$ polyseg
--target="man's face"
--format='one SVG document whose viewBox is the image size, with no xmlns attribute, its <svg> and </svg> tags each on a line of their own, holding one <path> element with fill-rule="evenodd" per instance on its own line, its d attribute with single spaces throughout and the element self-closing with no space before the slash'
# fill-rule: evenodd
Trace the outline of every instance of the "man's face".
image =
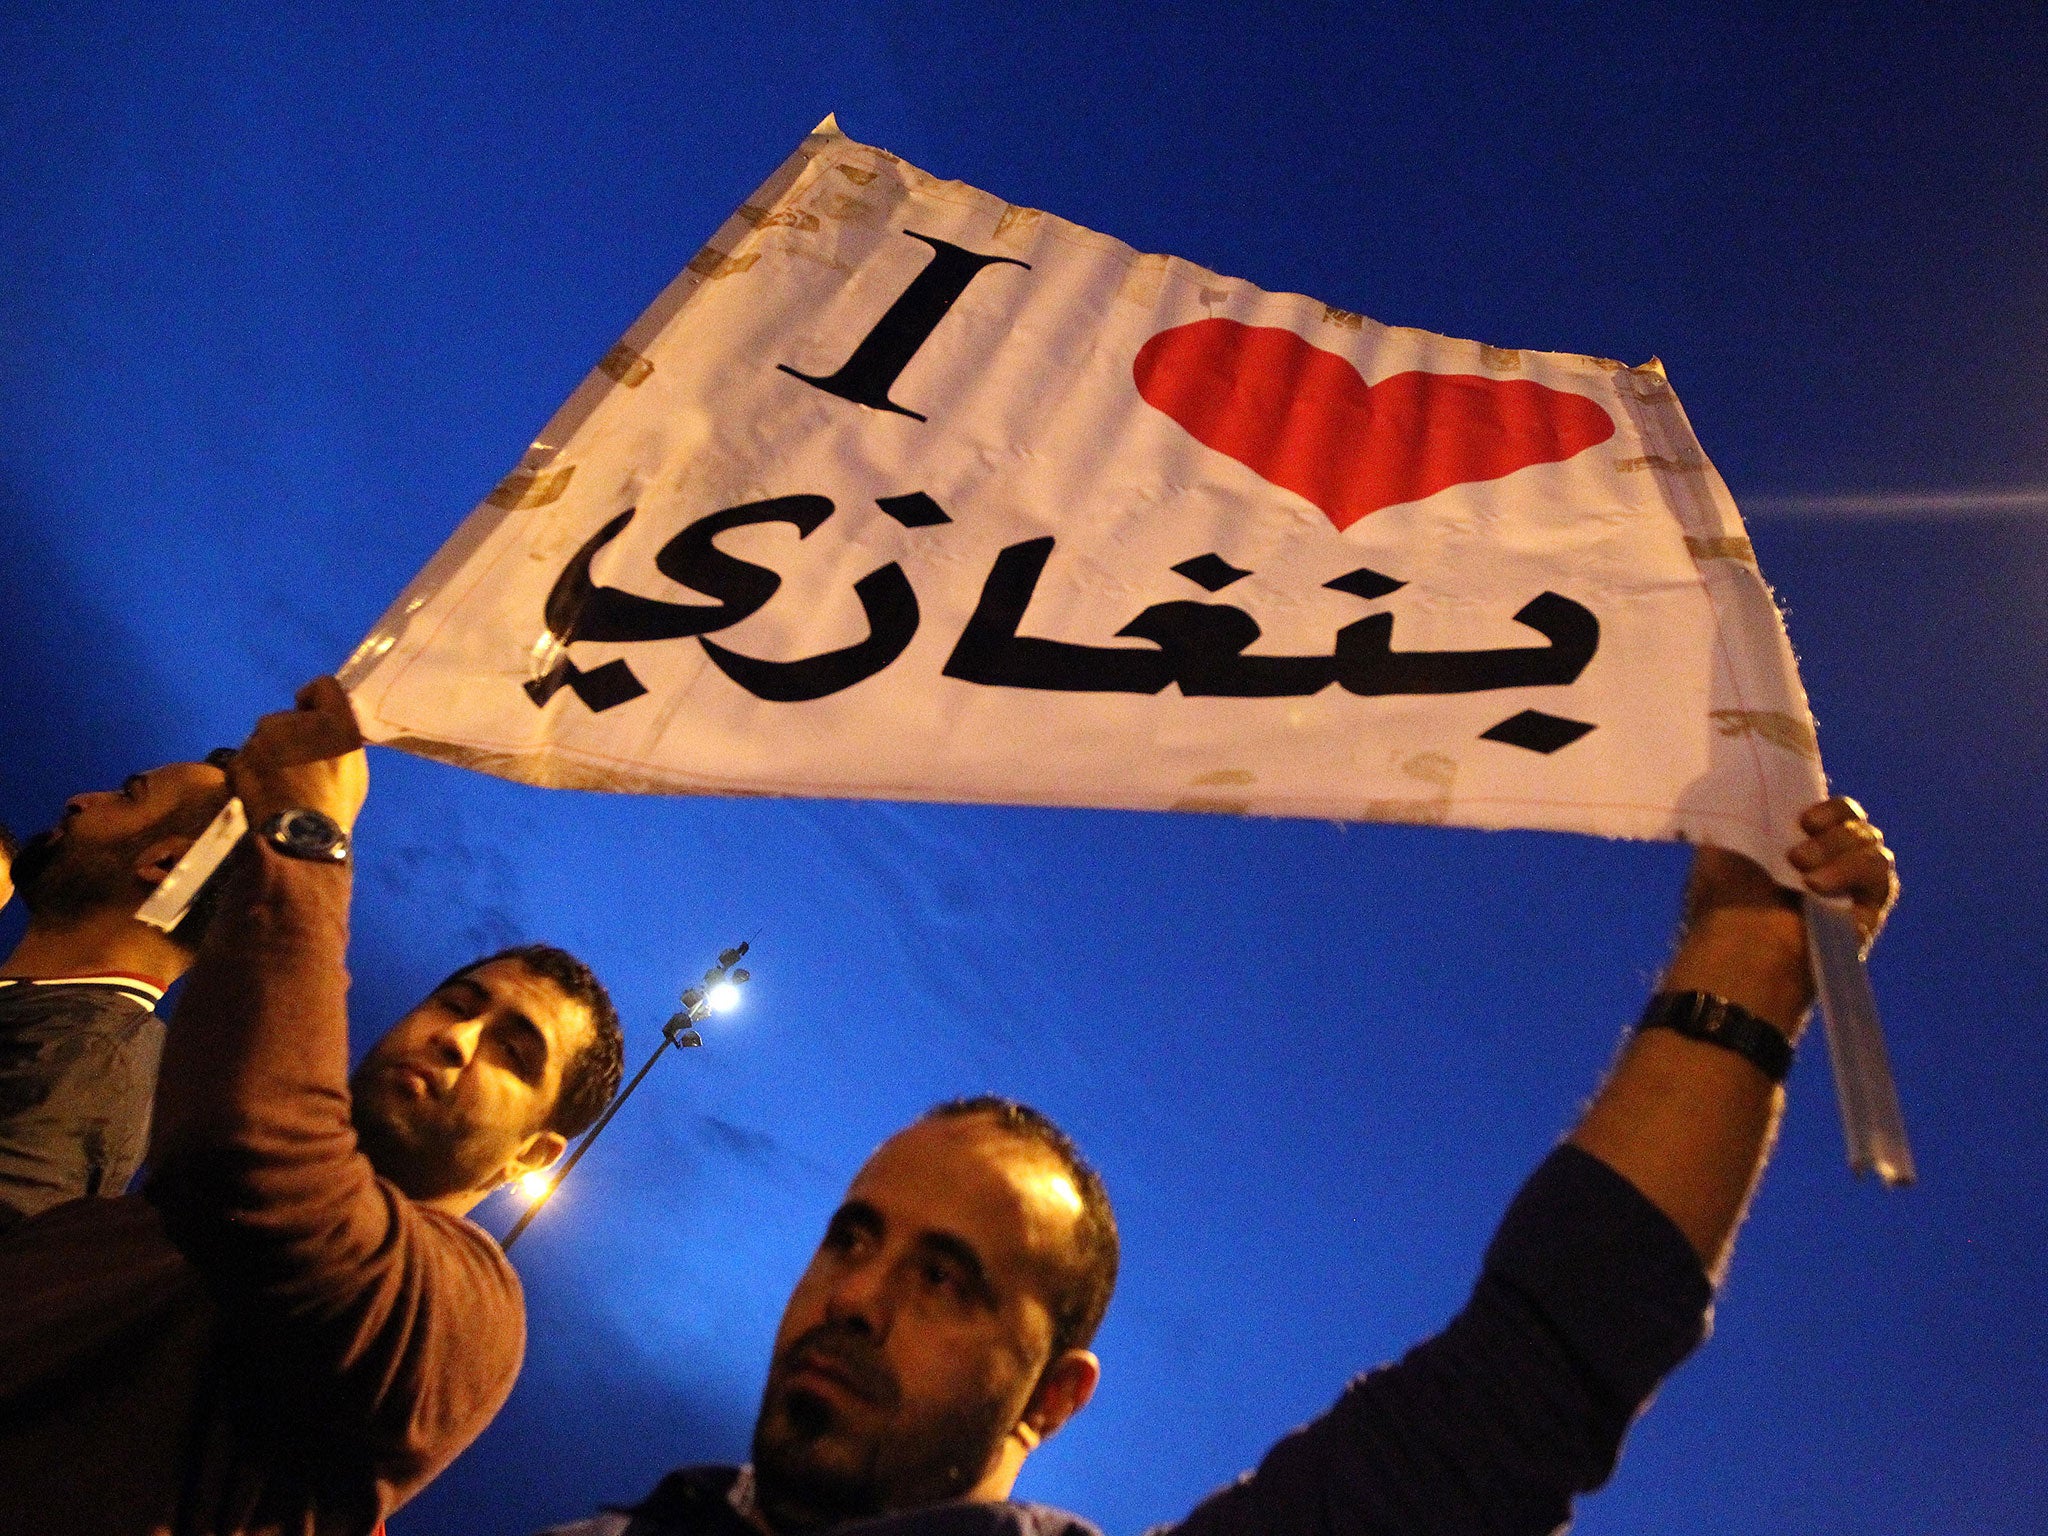
<svg viewBox="0 0 2048 1536">
<path fill-rule="evenodd" d="M 544 1128 L 558 1100 L 564 1067 L 584 1048 L 594 1028 L 588 1009 L 516 960 L 497 960 L 445 984 L 395 1025 L 366 1055 L 351 1079 L 352 1117 L 360 1144 L 376 1170 L 413 1198 L 422 1200 L 487 1190 L 507 1176 L 510 1165 Z"/>
<path fill-rule="evenodd" d="M 918 1122 L 886 1143 L 857 1175 L 784 1313 L 752 1446 L 761 1503 L 778 1528 L 790 1529 L 939 1502 L 969 1492 L 993 1464 L 1048 1361 L 1053 1327 L 1047 1296 L 1083 1207 L 1071 1179 L 1052 1155 L 978 1115 Z"/>
<path fill-rule="evenodd" d="M 132 775 L 119 790 L 87 792 L 70 798 L 56 826 L 27 840 L 14 861 L 13 878 L 33 916 L 47 918 L 79 915 L 116 902 L 139 901 L 149 887 L 137 870 L 153 851 L 168 841 L 171 827 L 197 819 L 221 803 L 227 781 L 222 770 L 203 763 L 175 763 Z M 198 830 L 188 825 L 179 835 L 188 843 Z"/>
</svg>

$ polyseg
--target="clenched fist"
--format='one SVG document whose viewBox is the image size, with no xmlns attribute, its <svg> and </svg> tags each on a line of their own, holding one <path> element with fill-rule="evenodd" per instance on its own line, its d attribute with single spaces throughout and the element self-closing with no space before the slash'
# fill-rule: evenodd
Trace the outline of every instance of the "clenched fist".
<svg viewBox="0 0 2048 1536">
<path fill-rule="evenodd" d="M 351 828 L 367 795 L 367 762 L 351 703 L 337 680 L 322 676 L 305 685 L 296 696 L 296 709 L 263 716 L 228 768 L 231 787 L 242 800 L 250 825 L 258 826 L 280 811 L 303 808 L 321 811 L 347 830 Z"/>
</svg>

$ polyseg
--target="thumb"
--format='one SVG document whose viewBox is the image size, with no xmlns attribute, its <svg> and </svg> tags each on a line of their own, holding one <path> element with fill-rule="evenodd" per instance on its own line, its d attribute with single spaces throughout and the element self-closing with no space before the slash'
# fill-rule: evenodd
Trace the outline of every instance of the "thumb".
<svg viewBox="0 0 2048 1536">
<path fill-rule="evenodd" d="M 361 746 L 362 740 L 350 697 L 333 676 L 321 676 L 309 681 L 295 694 L 295 704 L 300 711 L 318 714 L 345 730 L 351 747 Z"/>
</svg>

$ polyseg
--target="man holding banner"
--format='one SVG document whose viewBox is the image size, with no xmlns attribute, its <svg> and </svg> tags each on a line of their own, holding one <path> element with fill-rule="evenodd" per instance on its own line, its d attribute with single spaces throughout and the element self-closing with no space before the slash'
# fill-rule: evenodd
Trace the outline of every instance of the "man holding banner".
<svg viewBox="0 0 2048 1536">
<path fill-rule="evenodd" d="M 621 1032 L 606 990 L 573 955 L 535 944 L 481 959 L 453 973 L 349 1071 L 345 957 L 351 884 L 349 834 L 368 787 L 364 753 L 347 698 L 331 678 L 303 689 L 296 710 L 264 717 L 227 770 L 252 829 L 222 873 L 214 914 L 166 1039 L 144 1192 L 54 1205 L 0 1239 L 0 1536 L 367 1532 L 438 1473 L 495 1415 L 517 1375 L 526 1335 L 520 1283 L 493 1239 L 464 1216 L 499 1183 L 546 1166 L 602 1111 L 620 1081 Z"/>
<path fill-rule="evenodd" d="M 1552 1533 L 1569 1520 L 1573 1498 L 1606 1482 L 1627 1429 L 1661 1381 L 1706 1335 L 1708 1307 L 1776 1133 L 1785 1073 L 1813 995 L 1797 903 L 1741 855 L 1699 850 L 1680 945 L 1656 997 L 1578 1126 L 1523 1187 L 1492 1243 L 1472 1299 L 1444 1331 L 1397 1362 L 1356 1379 L 1329 1413 L 1281 1441 L 1257 1470 L 1217 1493 L 1172 1530 L 1179 1536 L 1324 1536 L 1429 1532 Z M 994 1099 L 944 1106 L 884 1144 L 857 1175 L 783 1314 L 747 1468 L 690 1467 L 669 1475 L 636 1509 L 558 1528 L 550 1536 L 798 1536 L 857 1522 L 872 1536 L 1097 1536 L 1076 1516 L 1009 1498 L 1027 1455 L 1089 1402 L 1102 1368 L 1087 1347 L 1115 1280 L 1116 1238 L 1106 1194 L 1070 1142 L 1035 1111 Z M 1890 852 L 1854 801 L 1837 798 L 1809 808 L 1789 857 L 1810 892 L 1853 900 L 1861 934 L 1874 940 L 1897 893 Z"/>
<path fill-rule="evenodd" d="M 205 926 L 203 907 L 168 933 L 136 920 L 137 906 L 162 882 L 229 798 L 224 773 L 210 762 L 171 763 L 130 775 L 119 789 L 74 794 L 54 826 L 30 838 L 11 862 L 28 915 L 24 937 L 0 965 L 0 1230 L 69 1199 L 122 1195 L 143 1159 L 165 1031 L 154 1010 L 165 992 L 191 965 Z"/>
</svg>

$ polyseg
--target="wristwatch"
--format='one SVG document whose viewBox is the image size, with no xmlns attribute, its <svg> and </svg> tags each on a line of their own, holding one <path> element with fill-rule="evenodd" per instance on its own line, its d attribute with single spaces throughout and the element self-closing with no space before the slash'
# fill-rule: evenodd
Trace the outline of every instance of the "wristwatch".
<svg viewBox="0 0 2048 1536">
<path fill-rule="evenodd" d="M 349 858 L 350 842 L 348 835 L 332 818 L 317 810 L 298 808 L 279 812 L 268 819 L 257 829 L 257 835 L 279 853 L 293 858 L 322 863 L 346 864 Z"/>
<path fill-rule="evenodd" d="M 1661 992 L 1652 998 L 1636 1027 L 1637 1032 L 1653 1028 L 1667 1028 L 1686 1037 L 1719 1046 L 1747 1059 L 1773 1083 L 1783 1083 L 1794 1061 L 1794 1048 L 1781 1029 L 1744 1008 L 1710 992 Z"/>
</svg>

